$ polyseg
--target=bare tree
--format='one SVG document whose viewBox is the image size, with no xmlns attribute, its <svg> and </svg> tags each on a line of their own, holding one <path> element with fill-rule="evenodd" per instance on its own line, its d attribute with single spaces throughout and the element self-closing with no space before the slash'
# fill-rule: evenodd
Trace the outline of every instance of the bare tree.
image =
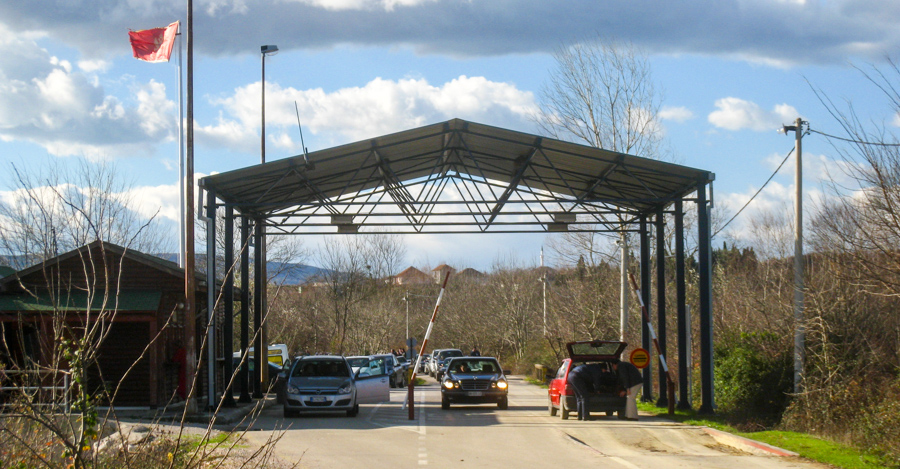
<svg viewBox="0 0 900 469">
<path fill-rule="evenodd" d="M 87 244 L 96 239 L 145 252 L 160 252 L 166 245 L 165 238 L 154 217 L 146 218 L 137 211 L 136 202 L 130 192 L 134 185 L 123 179 L 114 164 L 105 162 L 93 163 L 80 158 L 73 164 L 56 163 L 32 172 L 10 164 L 9 174 L 16 189 L 6 201 L 0 201 L 0 249 L 8 255 L 14 267 L 20 268 Z"/>
<path fill-rule="evenodd" d="M 552 72 L 549 83 L 542 88 L 540 95 L 540 109 L 534 119 L 541 129 L 558 139 L 580 141 L 594 147 L 658 159 L 662 134 L 658 121 L 661 99 L 652 79 L 651 70 L 646 56 L 631 44 L 604 39 L 599 36 L 566 48 L 558 48 L 554 55 L 558 68 Z"/>
<path fill-rule="evenodd" d="M 647 57 L 631 44 L 605 39 L 599 35 L 568 47 L 561 47 L 553 54 L 557 65 L 540 94 L 540 109 L 532 118 L 542 130 L 559 139 L 575 141 L 599 148 L 651 158 L 659 158 L 663 134 L 658 119 L 662 98 L 655 85 Z M 585 226 L 584 231 L 571 231 L 552 238 L 550 247 L 560 259 L 572 265 L 574 261 L 580 259 L 591 267 L 598 266 L 619 251 L 625 263 L 629 241 L 627 234 L 619 236 L 624 249 L 614 245 L 612 236 L 589 232 L 595 227 Z M 609 222 L 623 226 L 624 218 L 620 215 Z"/>
</svg>

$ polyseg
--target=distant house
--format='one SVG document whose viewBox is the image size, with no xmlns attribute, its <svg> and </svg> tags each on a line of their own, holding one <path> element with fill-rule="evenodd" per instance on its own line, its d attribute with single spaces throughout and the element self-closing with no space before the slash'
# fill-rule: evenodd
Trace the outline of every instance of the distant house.
<svg viewBox="0 0 900 469">
<path fill-rule="evenodd" d="M 465 268 L 456 274 L 456 278 L 459 280 L 467 281 L 475 283 L 484 283 L 487 279 L 487 275 L 475 269 L 471 268 Z"/>
<path fill-rule="evenodd" d="M 442 264 L 437 267 L 433 268 L 431 272 L 432 278 L 435 283 L 441 283 L 447 273 L 453 274 L 457 271 L 450 266 L 445 264 Z"/>
<path fill-rule="evenodd" d="M 432 279 L 425 273 L 413 267 L 409 267 L 395 276 L 394 281 L 394 285 L 419 285 L 432 283 Z"/>
<path fill-rule="evenodd" d="M 102 399 L 101 403 L 122 406 L 157 407 L 184 396 L 187 377 L 183 376 L 184 362 L 184 270 L 175 263 L 109 243 L 97 241 L 33 266 L 0 278 L 0 325 L 3 343 L 0 347 L 0 361 L 8 369 L 53 368 L 54 351 L 61 338 L 78 336 L 87 327 L 100 326 L 105 333 L 95 362 L 87 365 L 89 392 L 118 390 L 112 400 Z M 197 274 L 195 296 L 197 319 L 196 356 L 201 358 L 200 347 L 206 328 L 206 279 Z M 201 386 L 205 387 L 206 366 L 201 366 Z M 63 363 L 57 366 L 66 372 L 68 365 Z M 204 391 L 194 393 L 202 397 Z"/>
</svg>

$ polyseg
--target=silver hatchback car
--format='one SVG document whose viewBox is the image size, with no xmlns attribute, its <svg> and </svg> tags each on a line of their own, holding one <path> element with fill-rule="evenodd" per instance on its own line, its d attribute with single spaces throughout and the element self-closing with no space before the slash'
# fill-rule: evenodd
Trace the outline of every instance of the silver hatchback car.
<svg viewBox="0 0 900 469">
<path fill-rule="evenodd" d="M 286 394 L 283 409 L 285 418 L 295 416 L 302 412 L 343 411 L 349 416 L 356 416 L 359 411 L 359 404 L 375 403 L 389 400 L 389 376 L 376 370 L 384 370 L 384 364 L 372 363 L 366 368 L 366 373 L 354 373 L 344 356 L 315 355 L 301 357 L 294 361 L 286 377 Z"/>
</svg>

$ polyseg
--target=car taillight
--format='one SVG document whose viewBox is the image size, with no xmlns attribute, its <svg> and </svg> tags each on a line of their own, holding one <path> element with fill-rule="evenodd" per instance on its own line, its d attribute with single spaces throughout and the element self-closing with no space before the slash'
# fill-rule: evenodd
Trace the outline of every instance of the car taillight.
<svg viewBox="0 0 900 469">
<path fill-rule="evenodd" d="M 566 384 L 563 389 L 562 393 L 561 394 L 569 396 L 575 395 L 574 390 L 572 387 L 567 384 Z"/>
</svg>

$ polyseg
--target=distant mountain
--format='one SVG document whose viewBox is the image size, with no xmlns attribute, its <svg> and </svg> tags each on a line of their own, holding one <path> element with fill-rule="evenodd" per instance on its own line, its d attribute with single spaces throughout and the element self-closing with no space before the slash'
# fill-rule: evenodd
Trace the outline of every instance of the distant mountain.
<svg viewBox="0 0 900 469">
<path fill-rule="evenodd" d="M 314 276 L 322 276 L 330 272 L 328 269 L 297 263 L 287 263 L 271 261 L 266 264 L 271 283 L 287 285 L 302 285 Z M 35 263 L 34 261 L 29 262 L 24 256 L 6 256 L 0 258 L 0 266 L 5 264 L 29 267 Z M 152 256 L 178 264 L 178 253 L 159 253 Z M 197 254 L 196 259 L 196 267 L 198 271 L 204 271 L 206 263 L 206 254 Z M 17 269 L 0 269 L 0 278 L 15 272 Z M 224 274 L 217 272 L 219 278 Z"/>
<path fill-rule="evenodd" d="M 288 263 L 269 261 L 267 264 L 267 271 L 270 283 L 288 285 L 301 285 L 307 282 L 311 277 L 320 276 L 330 272 L 329 270 L 313 266 L 297 263 Z M 178 253 L 161 253 L 154 256 L 177 263 L 178 257 Z M 198 270 L 205 268 L 206 258 L 205 254 L 196 255 Z"/>
</svg>

